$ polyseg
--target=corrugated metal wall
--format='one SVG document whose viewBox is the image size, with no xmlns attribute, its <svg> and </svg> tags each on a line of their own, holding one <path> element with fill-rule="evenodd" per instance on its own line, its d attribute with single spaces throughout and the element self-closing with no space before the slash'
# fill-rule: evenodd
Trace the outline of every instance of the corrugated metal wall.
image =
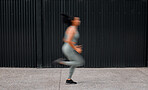
<svg viewBox="0 0 148 90">
<path fill-rule="evenodd" d="M 35 13 L 36 7 L 36 0 L 0 0 L 0 67 L 36 67 L 36 45 L 36 11 Z"/>
<path fill-rule="evenodd" d="M 84 48 L 83 51 L 82 55 L 83 55 L 86 61 L 86 63 L 84 67 L 135 67 L 146 66 L 146 41 L 147 19 L 147 1 L 145 0 L 42 0 L 43 18 L 42 16 L 43 22 L 43 67 L 56 67 L 52 66 L 51 62 L 55 59 L 60 57 L 64 57 L 62 53 L 61 48 L 63 43 L 62 40 L 66 27 L 61 21 L 60 13 L 63 13 L 68 14 L 74 16 L 79 16 L 82 22 L 80 27 L 79 28 L 80 35 L 79 44 L 82 44 Z M 57 67 L 62 67 L 64 66 L 55 66 Z"/>
<path fill-rule="evenodd" d="M 147 0 L 0 0 L 0 67 L 67 67 L 65 66 L 54 66 L 50 63 L 54 60 L 60 57 L 64 57 L 62 53 L 61 48 L 63 44 L 62 40 L 66 27 L 62 22 L 61 18 L 60 13 L 68 14 L 74 16 L 79 16 L 81 20 L 81 25 L 79 28 L 80 35 L 79 44 L 83 44 L 83 51 L 82 55 L 85 59 L 86 63 L 84 67 L 139 67 L 147 65 L 146 49 L 148 45 L 146 42 L 148 39 L 146 34 L 147 26 Z"/>
</svg>

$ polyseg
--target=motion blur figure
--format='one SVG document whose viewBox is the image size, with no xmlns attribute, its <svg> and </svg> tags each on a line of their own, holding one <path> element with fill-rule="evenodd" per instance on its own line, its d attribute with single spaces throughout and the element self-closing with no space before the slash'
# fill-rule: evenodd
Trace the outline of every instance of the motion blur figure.
<svg viewBox="0 0 148 90">
<path fill-rule="evenodd" d="M 78 29 L 77 29 L 80 24 L 80 18 L 78 17 L 71 17 L 67 15 L 63 14 L 61 14 L 63 17 L 63 22 L 68 25 L 68 27 L 65 32 L 65 34 L 63 40 L 65 42 L 62 47 L 62 50 L 63 54 L 71 61 L 65 61 L 61 59 L 58 59 L 53 62 L 55 62 L 59 64 L 67 65 L 70 66 L 69 75 L 67 80 L 66 81 L 67 84 L 77 84 L 77 82 L 75 82 L 71 79 L 73 74 L 76 67 L 83 66 L 85 62 L 84 58 L 79 54 L 82 53 L 82 45 L 78 45 L 76 44 L 78 41 L 78 37 L 79 39 L 80 35 L 78 31 Z"/>
</svg>

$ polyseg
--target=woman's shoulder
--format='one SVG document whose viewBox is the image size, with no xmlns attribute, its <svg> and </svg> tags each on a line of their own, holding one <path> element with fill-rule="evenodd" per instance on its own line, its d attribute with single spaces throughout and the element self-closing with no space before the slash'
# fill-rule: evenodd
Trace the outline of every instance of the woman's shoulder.
<svg viewBox="0 0 148 90">
<path fill-rule="evenodd" d="M 75 30 L 76 30 L 75 26 L 70 26 L 66 29 Z"/>
<path fill-rule="evenodd" d="M 72 26 L 70 26 L 65 30 L 68 32 L 75 32 L 76 30 L 76 28 Z"/>
<path fill-rule="evenodd" d="M 69 26 L 66 30 L 66 34 L 74 32 L 75 33 L 76 32 L 76 28 L 74 27 Z"/>
</svg>

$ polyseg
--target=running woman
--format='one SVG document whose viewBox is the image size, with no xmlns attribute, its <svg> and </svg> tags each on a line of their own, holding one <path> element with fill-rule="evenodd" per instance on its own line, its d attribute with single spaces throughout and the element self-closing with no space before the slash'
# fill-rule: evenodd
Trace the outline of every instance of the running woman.
<svg viewBox="0 0 148 90">
<path fill-rule="evenodd" d="M 78 30 L 79 29 L 77 29 L 80 24 L 80 18 L 78 17 L 69 17 L 68 15 L 62 14 L 61 14 L 63 17 L 63 22 L 68 25 L 68 27 L 65 32 L 65 34 L 63 40 L 65 42 L 62 47 L 62 50 L 63 54 L 71 61 L 65 61 L 61 58 L 58 59 L 54 61 L 54 63 L 63 64 L 61 65 L 66 65 L 70 66 L 69 75 L 66 81 L 67 84 L 77 84 L 77 82 L 75 82 L 71 79 L 73 74 L 76 67 L 83 66 L 85 62 L 83 57 L 79 54 L 82 53 L 82 45 L 77 45 L 76 43 L 78 42 L 78 38 L 80 37 Z"/>
</svg>

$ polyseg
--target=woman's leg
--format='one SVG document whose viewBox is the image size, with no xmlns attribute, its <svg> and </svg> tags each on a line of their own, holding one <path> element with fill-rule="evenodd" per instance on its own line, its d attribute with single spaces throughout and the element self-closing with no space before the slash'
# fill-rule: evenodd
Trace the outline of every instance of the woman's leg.
<svg viewBox="0 0 148 90">
<path fill-rule="evenodd" d="M 70 66 L 80 66 L 78 61 L 74 61 L 70 60 L 72 61 L 62 61 L 59 63 L 65 65 Z"/>
<path fill-rule="evenodd" d="M 76 67 L 77 66 L 71 66 L 69 72 L 68 80 L 69 79 L 71 79 L 73 74 Z"/>
<path fill-rule="evenodd" d="M 71 60 L 69 61 L 61 61 L 60 64 L 62 64 L 70 66 L 77 66 L 75 67 L 84 65 L 84 58 L 79 54 L 74 51 L 70 53 L 69 53 L 66 55 L 64 56 L 67 56 L 68 60 Z"/>
</svg>

